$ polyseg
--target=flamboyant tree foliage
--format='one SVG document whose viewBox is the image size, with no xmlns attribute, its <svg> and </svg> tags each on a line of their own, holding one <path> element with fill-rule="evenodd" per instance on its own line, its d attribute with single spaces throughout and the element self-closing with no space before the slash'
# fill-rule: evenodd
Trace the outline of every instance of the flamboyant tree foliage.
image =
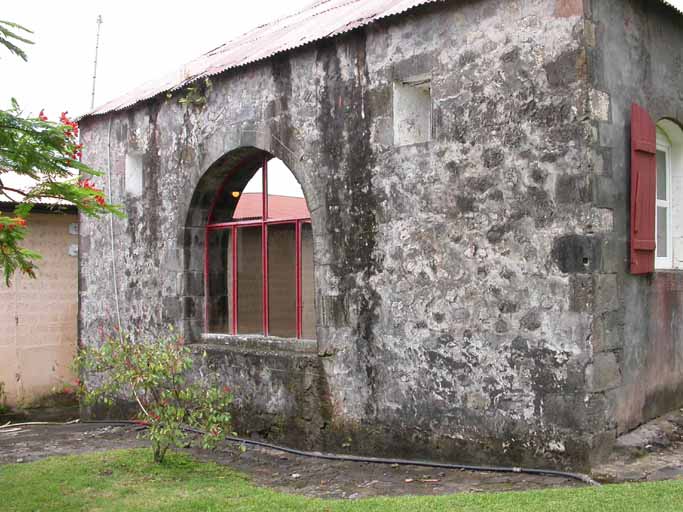
<svg viewBox="0 0 683 512">
<path fill-rule="evenodd" d="M 30 277 L 35 277 L 36 261 L 40 259 L 40 254 L 21 246 L 30 226 L 29 214 L 36 204 L 54 204 L 56 208 L 64 204 L 76 205 L 82 213 L 93 217 L 108 213 L 122 215 L 116 206 L 108 204 L 102 190 L 97 189 L 89 178 L 101 174 L 80 161 L 83 147 L 79 142 L 79 125 L 70 119 L 64 111 L 58 121 L 52 121 L 42 112 L 36 117 L 24 115 L 16 100 L 12 99 L 10 109 L 0 111 L 0 201 L 14 204 L 13 214 L 0 213 L 0 262 L 6 286 L 10 286 L 10 278 L 18 271 Z M 33 44 L 28 40 L 20 36 L 16 32 L 31 32 L 18 24 L 0 20 L 0 44 L 16 56 L 26 60 L 26 54 L 15 42 Z M 14 183 L 31 183 L 27 186 L 13 186 Z"/>
</svg>

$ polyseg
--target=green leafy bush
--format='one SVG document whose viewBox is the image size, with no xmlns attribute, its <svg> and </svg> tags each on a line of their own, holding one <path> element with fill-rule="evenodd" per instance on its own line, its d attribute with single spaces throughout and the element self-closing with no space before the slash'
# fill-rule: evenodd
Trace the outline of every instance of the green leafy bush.
<svg viewBox="0 0 683 512">
<path fill-rule="evenodd" d="M 80 393 L 86 405 L 103 404 L 111 406 L 115 401 L 132 396 L 139 408 L 139 418 L 148 425 L 147 434 L 152 443 L 155 462 L 162 462 L 169 447 L 183 447 L 188 445 L 193 437 L 188 436 L 187 427 L 206 432 L 201 437 L 201 447 L 214 448 L 230 430 L 231 417 L 228 408 L 233 398 L 229 388 L 220 386 L 208 376 L 196 381 L 190 378 L 194 362 L 190 349 L 184 345 L 181 337 L 171 331 L 166 335 L 156 338 L 136 340 L 128 333 L 120 333 L 106 337 L 101 345 L 83 348 L 75 360 L 76 370 L 86 378 L 78 382 Z"/>
</svg>

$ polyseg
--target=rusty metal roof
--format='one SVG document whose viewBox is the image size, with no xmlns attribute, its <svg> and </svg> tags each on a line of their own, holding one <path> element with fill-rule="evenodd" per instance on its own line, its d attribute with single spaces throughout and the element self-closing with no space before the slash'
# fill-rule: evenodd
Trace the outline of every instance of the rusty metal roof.
<svg viewBox="0 0 683 512">
<path fill-rule="evenodd" d="M 683 10 L 680 6 L 680 0 L 679 1 L 679 5 L 675 5 L 672 1 L 668 0 L 660 0 L 664 3 L 670 6 L 674 9 L 678 11 L 679 13 L 683 14 Z"/>
<path fill-rule="evenodd" d="M 310 218 L 310 213 L 307 207 L 305 198 L 270 194 L 268 196 L 268 214 L 271 219 L 286 220 L 306 219 Z M 262 217 L 262 193 L 243 193 L 236 207 L 232 217 L 233 220 L 256 219 Z"/>
<path fill-rule="evenodd" d="M 212 76 L 230 69 L 253 63 L 325 38 L 330 38 L 369 24 L 386 17 L 399 14 L 423 4 L 447 1 L 445 0 L 319 0 L 300 11 L 267 24 L 260 26 L 188 63 L 177 72 L 169 74 L 160 79 L 149 82 L 116 99 L 109 102 L 82 116 L 87 117 L 105 114 L 109 112 L 122 110 L 163 93 L 179 89 L 199 79 Z"/>
<path fill-rule="evenodd" d="M 148 82 L 124 95 L 107 103 L 84 115 L 80 118 L 105 114 L 114 111 L 124 110 L 138 103 L 163 93 L 179 89 L 199 79 L 216 75 L 230 69 L 240 67 L 327 38 L 331 38 L 390 16 L 397 15 L 424 4 L 448 1 L 446 0 L 318 0 L 312 4 L 296 13 L 256 28 L 233 40 L 210 51 L 188 63 L 176 72 L 168 74 L 162 78 Z M 669 0 L 659 0 L 680 12 L 680 8 Z"/>
</svg>

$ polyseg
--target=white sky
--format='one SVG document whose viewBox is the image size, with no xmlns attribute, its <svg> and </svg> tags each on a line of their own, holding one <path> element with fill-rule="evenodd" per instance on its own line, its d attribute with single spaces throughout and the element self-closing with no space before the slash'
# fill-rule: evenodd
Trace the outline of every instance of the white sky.
<svg viewBox="0 0 683 512">
<path fill-rule="evenodd" d="M 184 63 L 257 26 L 295 11 L 309 4 L 314 0 L 249 0 L 245 2 L 198 0 L 183 2 L 139 0 L 71 0 L 65 3 L 52 0 L 2 0 L 0 19 L 18 22 L 35 32 L 28 37 L 36 43 L 26 47 L 29 63 L 0 51 L 0 106 L 7 108 L 11 97 L 15 97 L 26 112 L 36 114 L 43 108 L 50 118 L 56 119 L 64 109 L 75 115 L 89 110 L 91 92 L 97 15 L 103 16 L 95 105 L 99 105 L 124 93 L 147 81 L 179 68 Z M 301 195 L 295 181 L 272 177 L 271 193 Z M 669 1 L 683 10 L 683 0 Z M 278 165 L 274 162 L 272 168 L 274 175 Z"/>
<path fill-rule="evenodd" d="M 11 97 L 16 97 L 25 112 L 35 114 L 44 108 L 47 115 L 54 120 L 65 110 L 74 115 L 89 111 L 98 13 L 103 16 L 97 72 L 96 106 L 127 92 L 148 80 L 157 78 L 208 51 L 259 25 L 286 15 L 310 4 L 314 0 L 251 0 L 247 2 L 194 0 L 187 2 L 112 0 L 72 0 L 66 3 L 49 0 L 4 1 L 0 11 L 0 18 L 18 23 L 32 30 L 34 34 L 27 36 L 36 43 L 24 46 L 30 59 L 26 62 L 0 50 L 0 105 L 7 109 Z M 282 163 L 274 161 L 270 167 L 270 193 L 302 196 L 301 188 Z M 256 180 L 246 191 L 257 191 Z"/>
</svg>

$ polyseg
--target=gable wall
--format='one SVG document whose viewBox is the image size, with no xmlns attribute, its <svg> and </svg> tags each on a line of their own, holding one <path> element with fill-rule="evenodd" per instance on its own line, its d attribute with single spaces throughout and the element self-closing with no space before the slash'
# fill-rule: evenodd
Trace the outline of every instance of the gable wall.
<svg viewBox="0 0 683 512">
<path fill-rule="evenodd" d="M 203 211 L 191 208 L 192 192 L 206 170 L 223 155 L 244 145 L 260 148 L 285 161 L 302 184 L 313 221 L 318 345 L 235 338 L 210 347 L 213 366 L 241 396 L 238 428 L 308 447 L 435 457 L 439 459 L 586 466 L 597 434 L 612 432 L 602 393 L 586 388 L 586 372 L 592 372 L 591 332 L 594 276 L 602 263 L 589 235 L 612 229 L 611 209 L 593 207 L 589 120 L 601 113 L 589 100 L 582 2 L 575 0 L 468 0 L 421 8 L 352 33 L 214 78 L 204 108 L 179 105 L 179 92 L 118 113 L 82 121 L 87 164 L 112 171 L 112 202 L 123 202 L 128 218 L 115 223 L 114 237 L 120 305 L 124 326 L 153 329 L 172 321 L 196 341 L 201 340 Z M 115 308 L 108 225 L 83 219 L 82 238 L 81 325 L 84 343 L 93 342 L 99 325 L 111 325 Z M 426 73 L 433 75 L 433 141 L 397 148 L 392 138 L 392 82 Z M 125 152 L 143 154 L 144 191 L 140 199 L 124 195 Z"/>
</svg>

